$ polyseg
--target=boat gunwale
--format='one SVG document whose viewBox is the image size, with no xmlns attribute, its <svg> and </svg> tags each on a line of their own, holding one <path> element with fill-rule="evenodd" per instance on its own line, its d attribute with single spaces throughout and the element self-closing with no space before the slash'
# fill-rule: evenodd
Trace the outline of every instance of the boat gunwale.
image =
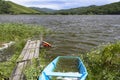
<svg viewBox="0 0 120 80">
<path fill-rule="evenodd" d="M 70 77 L 74 77 L 75 79 L 75 77 L 80 79 L 81 80 L 85 80 L 86 77 L 88 73 L 87 72 L 86 68 L 83 63 L 81 59 L 77 56 L 59 56 L 56 58 L 50 63 L 48 65 L 43 71 L 41 76 L 40 75 L 39 80 L 42 80 L 41 77 L 49 77 L 48 78 L 43 80 L 46 80 L 50 80 L 50 78 L 54 76 L 58 76 Z M 79 64 L 78 62 L 79 66 L 78 64 L 79 74 L 78 72 L 79 75 L 74 76 L 76 75 L 71 76 L 73 75 L 69 76 L 68 75 L 70 74 L 68 73 L 65 74 L 64 72 L 54 72 L 54 67 L 56 67 L 56 64 L 61 57 L 64 58 L 75 58 L 79 60 Z M 82 67 L 83 70 L 81 70 Z M 44 72 L 44 76 L 43 74 Z M 58 74 L 60 73 L 60 75 Z M 51 73 L 51 74 L 50 75 L 50 73 Z M 52 74 L 53 74 L 53 75 L 52 76 Z M 62 74 L 63 74 L 63 75 L 62 76 Z"/>
</svg>

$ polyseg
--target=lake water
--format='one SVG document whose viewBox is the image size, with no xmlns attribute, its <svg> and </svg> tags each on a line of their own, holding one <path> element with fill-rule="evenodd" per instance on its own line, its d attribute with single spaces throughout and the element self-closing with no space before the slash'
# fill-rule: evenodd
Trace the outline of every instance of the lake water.
<svg viewBox="0 0 120 80">
<path fill-rule="evenodd" d="M 21 23 L 33 24 L 42 25 L 47 28 L 48 28 L 54 32 L 50 35 L 43 39 L 49 42 L 53 45 L 53 47 L 47 51 L 49 57 L 55 57 L 61 55 L 74 55 L 76 56 L 80 54 L 88 51 L 100 45 L 105 44 L 111 42 L 115 42 L 116 40 L 120 40 L 120 15 L 0 15 L 0 23 Z"/>
</svg>

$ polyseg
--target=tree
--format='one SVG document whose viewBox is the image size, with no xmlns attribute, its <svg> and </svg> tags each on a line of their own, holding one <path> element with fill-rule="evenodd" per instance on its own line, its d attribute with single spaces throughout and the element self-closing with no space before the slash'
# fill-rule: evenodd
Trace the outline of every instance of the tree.
<svg viewBox="0 0 120 80">
<path fill-rule="evenodd" d="M 6 2 L 8 1 L 0 0 L 0 14 L 2 14 L 6 13 L 6 14 L 10 13 L 10 8 L 11 6 Z"/>
</svg>

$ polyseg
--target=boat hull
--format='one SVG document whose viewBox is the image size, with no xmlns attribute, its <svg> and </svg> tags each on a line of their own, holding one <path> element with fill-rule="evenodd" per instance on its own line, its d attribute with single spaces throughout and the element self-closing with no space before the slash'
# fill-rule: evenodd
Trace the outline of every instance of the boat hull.
<svg viewBox="0 0 120 80">
<path fill-rule="evenodd" d="M 76 78 L 78 80 L 85 80 L 88 73 L 87 72 L 86 68 L 83 63 L 79 57 L 67 56 L 59 56 L 53 60 L 42 72 L 40 78 L 39 76 L 39 80 L 52 80 L 52 77 L 57 76 L 58 77 L 71 78 Z M 56 72 L 54 71 L 60 58 L 66 58 L 73 59 L 73 58 L 78 60 L 78 64 L 77 69 L 78 67 L 78 72 Z"/>
</svg>

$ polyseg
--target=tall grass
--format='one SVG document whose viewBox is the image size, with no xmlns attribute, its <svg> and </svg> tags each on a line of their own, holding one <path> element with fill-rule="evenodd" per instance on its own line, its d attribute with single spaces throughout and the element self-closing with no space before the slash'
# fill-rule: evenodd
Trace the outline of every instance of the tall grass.
<svg viewBox="0 0 120 80">
<path fill-rule="evenodd" d="M 12 52 L 14 52 L 13 55 L 14 56 L 11 56 L 9 60 L 4 62 L 0 62 L 0 80 L 4 80 L 5 78 L 5 80 L 9 78 L 11 73 L 15 66 L 17 58 L 19 57 L 19 55 L 21 52 L 24 46 L 27 39 L 31 39 L 36 38 L 40 39 L 40 34 L 42 33 L 43 35 L 47 35 L 45 34 L 49 33 L 49 31 L 41 26 L 32 25 L 20 24 L 7 23 L 3 24 L 0 24 L 0 43 L 3 43 L 11 41 L 15 41 L 16 43 L 14 46 L 14 50 L 16 50 Z"/>
<path fill-rule="evenodd" d="M 13 51 L 13 54 L 8 61 L 0 62 L 0 80 L 9 80 L 9 78 L 11 74 L 13 69 L 14 69 L 16 62 L 17 58 L 18 58 L 21 51 L 23 47 L 22 43 L 23 44 L 25 43 L 21 42 L 17 44 L 13 47 L 15 51 Z"/>
<path fill-rule="evenodd" d="M 40 35 L 40 33 L 42 33 L 46 34 L 46 29 L 40 26 L 33 25 L 19 24 L 14 24 L 9 23 L 5 24 L 0 24 L 0 42 L 3 41 L 1 42 L 9 41 L 13 40 L 11 41 L 18 41 L 29 38 L 34 37 L 36 35 Z"/>
<path fill-rule="evenodd" d="M 120 80 L 120 42 L 115 42 L 117 43 L 104 45 L 100 47 L 97 49 L 95 49 L 88 53 L 80 56 L 82 57 L 80 58 L 84 58 L 83 59 L 88 71 L 88 75 L 87 80 Z"/>
</svg>

